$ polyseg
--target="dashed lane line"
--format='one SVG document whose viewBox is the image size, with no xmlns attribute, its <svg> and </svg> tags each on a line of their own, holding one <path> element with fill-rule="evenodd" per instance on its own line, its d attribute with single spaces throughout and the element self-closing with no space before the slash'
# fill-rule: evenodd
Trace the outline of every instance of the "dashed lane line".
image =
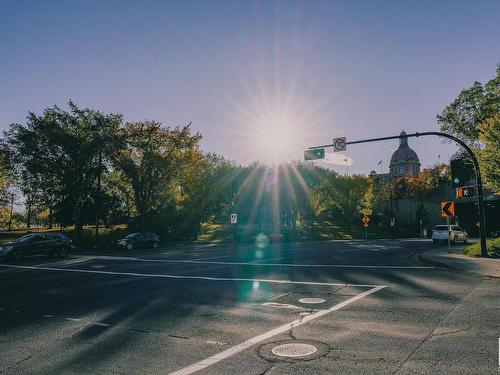
<svg viewBox="0 0 500 375">
<path fill-rule="evenodd" d="M 0 267 L 18 269 L 39 270 L 59 272 L 69 272 L 93 274 L 125 276 L 131 276 L 149 278 L 163 278 L 170 279 L 193 280 L 218 281 L 262 282 L 269 283 L 284 284 L 326 286 L 362 287 L 372 288 L 379 285 L 367 284 L 354 284 L 336 283 L 290 280 L 268 279 L 236 278 L 189 275 L 159 274 L 128 272 L 107 271 L 69 268 L 44 267 L 36 266 L 24 266 L 16 265 L 0 264 Z"/>
</svg>

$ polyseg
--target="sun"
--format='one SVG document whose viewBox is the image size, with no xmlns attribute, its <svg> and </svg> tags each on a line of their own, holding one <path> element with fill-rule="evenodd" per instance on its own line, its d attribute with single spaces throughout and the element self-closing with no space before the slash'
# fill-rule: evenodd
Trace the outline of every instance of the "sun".
<svg viewBox="0 0 500 375">
<path fill-rule="evenodd" d="M 234 103 L 234 114 L 235 126 L 233 130 L 233 137 L 237 138 L 238 149 L 237 151 L 241 159 L 249 162 L 258 161 L 270 166 L 274 166 L 292 161 L 299 160 L 303 157 L 303 151 L 310 142 L 313 134 L 312 128 L 318 123 L 314 115 L 315 107 L 303 100 L 299 100 L 290 93 L 286 95 L 278 93 L 275 90 L 258 90 L 259 95 L 250 95 L 244 103 L 240 102 Z"/>
<path fill-rule="evenodd" d="M 269 118 L 259 119 L 252 124 L 248 137 L 247 142 L 252 153 L 256 159 L 269 165 L 277 165 L 297 159 L 300 155 L 303 148 L 301 138 L 304 134 L 300 126 L 291 119 L 271 117 Z"/>
</svg>

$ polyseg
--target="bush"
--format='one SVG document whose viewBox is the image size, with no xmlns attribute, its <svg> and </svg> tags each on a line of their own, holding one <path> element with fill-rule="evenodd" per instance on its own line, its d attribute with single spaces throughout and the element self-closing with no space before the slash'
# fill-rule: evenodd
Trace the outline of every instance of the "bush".
<svg viewBox="0 0 500 375">
<path fill-rule="evenodd" d="M 487 252 L 489 257 L 496 258 L 500 257 L 500 237 L 492 240 L 487 240 Z M 478 243 L 469 245 L 464 248 L 464 254 L 468 256 L 475 257 L 480 257 L 481 255 L 480 243 Z"/>
</svg>

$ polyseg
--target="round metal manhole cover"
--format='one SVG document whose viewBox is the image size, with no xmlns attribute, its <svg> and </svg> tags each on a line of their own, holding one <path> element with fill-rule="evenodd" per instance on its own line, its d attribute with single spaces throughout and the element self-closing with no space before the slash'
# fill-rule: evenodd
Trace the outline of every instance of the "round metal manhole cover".
<svg viewBox="0 0 500 375">
<path fill-rule="evenodd" d="M 318 349 L 314 346 L 309 344 L 297 343 L 290 343 L 286 344 L 278 345 L 272 349 L 272 354 L 282 357 L 302 357 L 314 354 Z"/>
<path fill-rule="evenodd" d="M 317 298 L 302 298 L 298 300 L 300 303 L 307 304 L 320 304 L 325 302 L 326 301 L 325 299 Z"/>
</svg>

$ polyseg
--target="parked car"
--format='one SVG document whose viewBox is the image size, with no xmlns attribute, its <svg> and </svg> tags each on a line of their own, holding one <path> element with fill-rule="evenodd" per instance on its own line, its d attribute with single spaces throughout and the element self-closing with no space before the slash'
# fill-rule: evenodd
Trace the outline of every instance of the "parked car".
<svg viewBox="0 0 500 375">
<path fill-rule="evenodd" d="M 59 256 L 66 256 L 70 251 L 72 247 L 72 241 L 65 233 L 42 233 L 40 234 L 28 234 L 16 240 L 0 245 L 0 256 L 13 259 L 18 259 L 27 256 L 36 255 Z"/>
<path fill-rule="evenodd" d="M 158 234 L 149 232 L 144 232 L 142 233 L 133 233 L 128 235 L 122 239 L 118 240 L 116 244 L 118 247 L 122 247 L 131 250 L 135 248 L 158 248 L 160 245 L 160 239 Z"/>
<path fill-rule="evenodd" d="M 458 241 L 465 243 L 469 242 L 468 241 L 468 234 L 462 229 L 456 225 L 436 225 L 432 232 L 432 239 L 435 244 L 441 241 L 447 242 L 449 235 L 450 242 L 454 244 Z"/>
</svg>

